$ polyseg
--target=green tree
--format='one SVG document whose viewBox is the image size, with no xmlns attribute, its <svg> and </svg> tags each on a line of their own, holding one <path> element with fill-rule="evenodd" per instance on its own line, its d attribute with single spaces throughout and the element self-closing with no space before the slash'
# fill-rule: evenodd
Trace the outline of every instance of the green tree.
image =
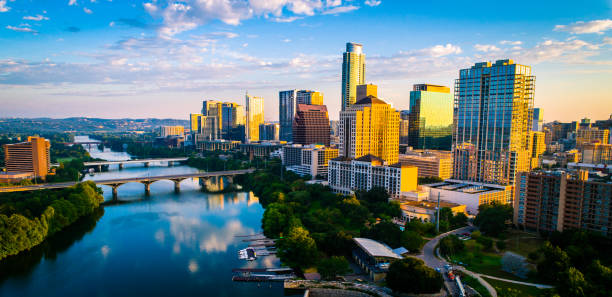
<svg viewBox="0 0 612 297">
<path fill-rule="evenodd" d="M 420 251 L 424 243 L 424 241 L 422 237 L 416 232 L 411 230 L 404 230 L 402 233 L 401 240 L 402 246 L 409 250 L 410 253 L 416 253 Z"/>
<path fill-rule="evenodd" d="M 304 268 L 311 267 L 316 262 L 317 254 L 318 254 L 315 242 L 310 236 L 308 231 L 301 226 L 292 226 L 284 237 L 278 240 L 277 244 L 278 254 L 285 264 L 295 268 Z"/>
<path fill-rule="evenodd" d="M 405 258 L 391 263 L 386 277 L 386 281 L 389 288 L 396 292 L 417 294 L 436 293 L 441 290 L 443 283 L 442 276 L 434 270 L 426 266 L 422 260 L 414 258 Z"/>
<path fill-rule="evenodd" d="M 557 292 L 563 297 L 582 297 L 587 296 L 586 294 L 588 285 L 582 273 L 578 269 L 571 267 L 566 271 L 560 273 L 560 282 L 557 283 Z"/>
<path fill-rule="evenodd" d="M 464 250 L 465 248 L 465 243 L 461 240 L 455 235 L 450 235 L 441 239 L 439 243 L 440 251 L 443 255 L 451 256 Z"/>
<path fill-rule="evenodd" d="M 566 252 L 564 252 L 561 248 L 557 246 L 553 246 L 550 242 L 546 242 L 544 246 L 541 248 L 542 252 L 543 258 L 537 265 L 537 270 L 540 277 L 544 280 L 551 281 L 558 284 L 561 280 L 561 273 L 567 272 L 570 267 L 570 259 Z"/>
<path fill-rule="evenodd" d="M 479 206 L 479 212 L 474 221 L 474 224 L 477 225 L 482 232 L 487 235 L 496 237 L 506 230 L 506 222 L 512 218 L 513 214 L 513 210 L 511 206 L 506 204 L 501 204 L 494 202 L 490 204 L 483 204 Z"/>
<path fill-rule="evenodd" d="M 399 227 L 395 223 L 388 221 L 384 221 L 374 225 L 371 229 L 365 229 L 362 233 L 362 237 L 365 237 L 377 240 L 385 243 L 393 248 L 396 248 L 402 245 L 402 232 Z"/>
<path fill-rule="evenodd" d="M 350 270 L 348 261 L 342 256 L 331 256 L 333 257 L 321 259 L 317 265 L 317 269 L 322 278 L 326 280 L 334 280 L 336 276 L 342 274 L 346 273 Z"/>
</svg>

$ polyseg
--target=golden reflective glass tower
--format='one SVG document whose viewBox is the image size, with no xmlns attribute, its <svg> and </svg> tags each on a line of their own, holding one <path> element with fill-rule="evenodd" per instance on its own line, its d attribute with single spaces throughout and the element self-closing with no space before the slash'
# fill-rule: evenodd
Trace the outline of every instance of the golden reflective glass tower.
<svg viewBox="0 0 612 297">
<path fill-rule="evenodd" d="M 525 65 L 515 64 L 513 60 L 498 60 L 493 64 L 489 62 L 477 63 L 470 68 L 460 70 L 459 77 L 455 83 L 455 103 L 453 140 L 454 160 L 454 178 L 464 180 L 505 185 L 513 184 L 517 172 L 530 170 L 530 163 L 529 132 L 532 128 L 535 78 L 531 73 L 531 67 Z"/>
<path fill-rule="evenodd" d="M 261 97 L 250 96 L 247 92 L 246 97 L 246 111 L 247 115 L 246 126 L 246 142 L 259 141 L 259 126 L 264 123 L 264 99 Z"/>
<path fill-rule="evenodd" d="M 362 50 L 362 45 L 355 43 L 346 43 L 346 51 L 343 55 L 342 76 L 342 89 L 341 91 L 342 97 L 341 107 L 343 111 L 349 106 L 362 98 L 357 98 L 357 86 L 365 84 L 365 55 Z"/>
</svg>

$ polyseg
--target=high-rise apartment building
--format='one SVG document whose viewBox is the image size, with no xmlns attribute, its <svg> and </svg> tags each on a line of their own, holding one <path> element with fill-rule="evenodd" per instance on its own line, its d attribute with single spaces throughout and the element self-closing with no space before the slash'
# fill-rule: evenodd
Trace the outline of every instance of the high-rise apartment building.
<svg viewBox="0 0 612 297">
<path fill-rule="evenodd" d="M 50 167 L 50 156 L 49 152 L 50 148 L 50 141 L 41 137 L 31 136 L 24 142 L 4 145 L 6 170 L 9 173 L 30 173 L 38 177 L 45 177 L 49 171 Z"/>
<path fill-rule="evenodd" d="M 533 110 L 533 114 L 532 131 L 542 131 L 543 125 L 543 110 L 540 108 L 534 108 Z"/>
<path fill-rule="evenodd" d="M 363 52 L 361 44 L 353 43 L 346 43 L 346 52 L 343 53 L 342 76 L 342 88 L 341 92 L 342 96 L 341 109 L 344 110 L 357 101 L 357 85 L 361 85 L 365 83 L 365 55 Z"/>
<path fill-rule="evenodd" d="M 454 160 L 454 179 L 500 184 L 513 184 L 517 171 L 529 171 L 530 163 L 528 142 L 529 132 L 532 128 L 535 78 L 531 73 L 531 67 L 514 63 L 512 60 L 499 60 L 492 64 L 488 62 L 477 63 L 470 68 L 460 70 L 459 77 L 455 83 L 455 103 L 453 140 Z"/>
<path fill-rule="evenodd" d="M 245 115 L 244 106 L 230 102 L 224 102 L 209 100 L 203 101 L 202 117 L 199 121 L 200 132 L 197 133 L 203 134 L 199 138 L 208 140 L 223 139 L 233 139 L 231 136 L 232 130 L 241 127 L 245 126 Z"/>
<path fill-rule="evenodd" d="M 264 99 L 261 97 L 250 96 L 247 92 L 246 97 L 246 111 L 247 115 L 246 124 L 246 141 L 248 142 L 259 141 L 259 126 L 264 123 Z"/>
<path fill-rule="evenodd" d="M 276 141 L 280 140 L 279 139 L 280 125 L 277 123 L 264 123 L 259 126 L 259 140 Z"/>
<path fill-rule="evenodd" d="M 190 114 L 190 132 L 194 134 L 197 133 L 198 133 L 199 128 L 201 125 L 201 120 L 202 114 Z"/>
<path fill-rule="evenodd" d="M 347 158 L 354 159 L 370 154 L 382 159 L 389 164 L 394 164 L 398 162 L 399 146 L 399 112 L 394 109 L 388 104 L 382 100 L 373 96 L 368 96 L 353 104 L 340 112 L 339 132 L 340 146 L 339 144 L 340 155 Z"/>
<path fill-rule="evenodd" d="M 399 135 L 400 139 L 399 141 L 400 145 L 408 145 L 409 141 L 409 117 L 410 113 L 409 110 L 404 110 L 400 111 L 400 122 Z"/>
<path fill-rule="evenodd" d="M 325 105 L 317 105 L 297 104 L 297 110 L 293 124 L 293 143 L 300 144 L 306 145 L 311 144 L 320 144 L 328 146 L 330 145 L 330 126 L 328 113 Z"/>
<path fill-rule="evenodd" d="M 409 145 L 416 149 L 451 150 L 452 144 L 453 110 L 453 100 L 449 87 L 427 84 L 416 84 L 410 94 L 409 138 Z"/>
<path fill-rule="evenodd" d="M 582 157 L 581 162 L 591 164 L 601 164 L 612 165 L 612 144 L 592 143 L 587 143 L 582 145 L 581 150 L 582 148 Z"/>
<path fill-rule="evenodd" d="M 296 104 L 321 105 L 323 105 L 323 94 L 320 92 L 309 90 L 300 90 L 298 91 L 297 92 L 297 97 Z"/>
<path fill-rule="evenodd" d="M 295 114 L 296 110 L 297 92 L 296 90 L 289 90 L 285 91 L 279 91 L 279 113 L 280 135 L 280 140 L 287 141 L 292 141 L 293 137 L 292 133 L 293 125 L 293 121 Z"/>
<path fill-rule="evenodd" d="M 400 163 L 411 166 L 414 166 L 418 168 L 418 177 L 437 177 L 443 179 L 449 179 L 452 175 L 452 155 L 450 151 L 423 151 L 419 150 L 417 151 L 407 151 L 406 154 L 399 155 L 399 159 Z"/>
<path fill-rule="evenodd" d="M 313 178 L 320 179 L 327 179 L 328 165 L 329 160 L 338 157 L 338 150 L 334 148 L 331 148 L 320 145 L 310 145 L 306 146 L 296 145 L 292 145 L 286 151 L 283 147 L 283 154 L 287 153 L 287 164 L 294 163 L 290 166 L 287 166 L 287 170 L 294 172 L 301 176 L 309 175 Z"/>
<path fill-rule="evenodd" d="M 160 125 L 159 132 L 160 137 L 177 136 L 183 136 L 184 134 L 184 126 L 161 126 Z"/>
<path fill-rule="evenodd" d="M 574 172 L 565 172 L 561 171 L 547 172 L 540 171 L 528 172 L 521 172 L 517 176 L 514 199 L 514 225 L 530 230 L 544 232 L 561 231 L 571 229 L 581 229 L 601 233 L 608 236 L 612 236 L 612 184 L 603 180 L 596 180 L 589 177 L 588 171 L 580 171 Z"/>
<path fill-rule="evenodd" d="M 529 134 L 528 145 L 530 153 L 530 170 L 540 166 L 540 158 L 542 154 L 546 151 L 545 136 L 545 132 L 535 131 L 530 131 Z"/>
<path fill-rule="evenodd" d="M 356 97 L 356 101 L 358 101 L 366 97 L 371 96 L 378 97 L 377 89 L 377 85 L 371 84 L 362 84 L 357 86 Z"/>
</svg>

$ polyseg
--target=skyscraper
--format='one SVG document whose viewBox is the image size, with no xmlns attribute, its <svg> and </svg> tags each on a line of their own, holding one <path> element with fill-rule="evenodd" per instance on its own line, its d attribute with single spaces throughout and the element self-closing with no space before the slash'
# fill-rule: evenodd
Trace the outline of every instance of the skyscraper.
<svg viewBox="0 0 612 297">
<path fill-rule="evenodd" d="M 409 117 L 410 113 L 409 110 L 402 110 L 400 113 L 400 125 L 399 136 L 400 140 L 399 143 L 403 145 L 408 145 L 409 141 Z"/>
<path fill-rule="evenodd" d="M 274 141 L 278 141 L 279 139 L 280 125 L 277 123 L 264 123 L 259 126 L 259 134 L 260 140 Z"/>
<path fill-rule="evenodd" d="M 428 84 L 418 84 L 413 86 L 413 91 L 410 92 L 409 140 L 408 144 L 416 149 L 451 150 L 452 144 L 453 104 L 454 103 L 448 87 Z"/>
<path fill-rule="evenodd" d="M 528 144 L 529 132 L 532 128 L 535 77 L 531 75 L 531 67 L 514 63 L 512 60 L 499 60 L 492 64 L 488 62 L 477 63 L 470 68 L 460 70 L 459 77 L 455 83 L 455 104 L 453 141 L 454 157 L 454 178 L 471 181 L 493 183 L 505 185 L 513 184 L 517 171 L 529 171 L 530 156 Z"/>
<path fill-rule="evenodd" d="M 356 101 L 362 100 L 361 99 L 371 95 L 371 96 L 378 97 L 377 90 L 377 85 L 371 84 L 362 84 L 357 86 L 356 91 Z"/>
<path fill-rule="evenodd" d="M 246 110 L 247 114 L 246 125 L 246 142 L 259 141 L 259 126 L 264 123 L 264 100 L 262 97 L 258 97 L 252 96 L 247 93 L 245 97 L 246 101 Z"/>
<path fill-rule="evenodd" d="M 38 177 L 45 177 L 49 171 L 50 165 L 50 153 L 49 155 L 50 144 L 49 140 L 41 137 L 29 136 L 26 143 L 24 142 L 4 145 L 6 170 L 9 173 L 15 173 L 19 172 L 30 173 Z"/>
<path fill-rule="evenodd" d="M 345 110 L 340 112 L 339 134 L 340 142 L 340 155 L 346 158 L 356 159 L 369 154 L 382 159 L 389 164 L 394 164 L 398 162 L 399 146 L 399 112 L 392 108 L 386 102 L 373 96 L 368 96 L 356 102 Z"/>
<path fill-rule="evenodd" d="M 532 130 L 535 131 L 542 131 L 543 127 L 543 110 L 540 108 L 534 108 L 533 111 L 533 117 Z"/>
<path fill-rule="evenodd" d="M 279 113 L 280 135 L 280 140 L 287 141 L 292 141 L 292 129 L 293 121 L 296 110 L 296 106 L 297 94 L 296 90 L 289 90 L 285 91 L 279 91 Z"/>
<path fill-rule="evenodd" d="M 325 105 L 316 105 L 298 104 L 296 116 L 295 115 L 293 126 L 293 143 L 300 144 L 306 145 L 311 144 L 322 144 L 328 146 L 330 145 L 330 126 L 328 113 Z"/>
<path fill-rule="evenodd" d="M 301 90 L 297 91 L 297 98 L 296 103 L 298 104 L 319 105 L 323 105 L 323 94 L 320 92 L 309 90 Z"/>
<path fill-rule="evenodd" d="M 346 43 L 346 51 L 343 55 L 342 76 L 342 88 L 341 92 L 342 96 L 342 110 L 345 110 L 349 106 L 355 103 L 357 99 L 356 89 L 357 85 L 365 84 L 365 55 L 362 51 L 362 45 L 355 43 Z"/>
</svg>

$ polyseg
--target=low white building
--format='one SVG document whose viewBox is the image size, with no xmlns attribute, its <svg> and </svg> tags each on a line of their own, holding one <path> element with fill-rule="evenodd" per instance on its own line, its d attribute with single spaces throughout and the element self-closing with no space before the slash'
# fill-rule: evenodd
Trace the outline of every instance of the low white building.
<svg viewBox="0 0 612 297">
<path fill-rule="evenodd" d="M 509 185 L 506 186 L 502 185 L 481 183 L 459 180 L 449 179 L 439 183 L 424 185 L 423 188 L 429 189 L 429 200 L 436 201 L 439 193 L 441 199 L 453 203 L 466 206 L 466 210 L 469 215 L 477 215 L 479 205 L 484 204 L 489 204 L 494 201 L 503 204 L 508 204 L 512 203 L 513 191 L 513 186 Z"/>
</svg>

